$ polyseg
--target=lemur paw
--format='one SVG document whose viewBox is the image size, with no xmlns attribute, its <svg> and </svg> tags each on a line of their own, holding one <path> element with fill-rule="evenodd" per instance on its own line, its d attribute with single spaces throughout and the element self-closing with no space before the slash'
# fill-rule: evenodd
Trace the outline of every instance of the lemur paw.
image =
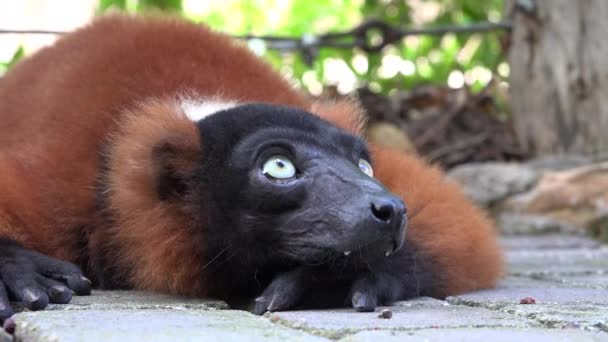
<svg viewBox="0 0 608 342">
<path fill-rule="evenodd" d="M 380 274 L 381 275 L 370 274 L 366 274 L 355 281 L 352 286 L 347 300 L 351 302 L 353 309 L 359 312 L 373 312 L 378 305 L 391 305 L 394 301 L 398 299 L 399 285 L 395 279 L 388 275 Z"/>
<path fill-rule="evenodd" d="M 299 268 L 276 276 L 259 297 L 255 299 L 255 306 L 253 313 L 257 315 L 261 315 L 268 311 L 279 311 L 288 309 L 296 305 L 308 288 L 311 277 L 306 268 Z"/>
<path fill-rule="evenodd" d="M 49 257 L 40 253 L 25 249 L 10 241 L 0 240 L 0 322 L 12 315 L 12 310 L 9 300 L 21 301 L 29 310 L 42 310 L 50 303 L 65 304 L 71 300 L 73 293 L 77 295 L 89 295 L 91 291 L 91 282 L 84 277 L 80 269 L 73 264 Z"/>
</svg>

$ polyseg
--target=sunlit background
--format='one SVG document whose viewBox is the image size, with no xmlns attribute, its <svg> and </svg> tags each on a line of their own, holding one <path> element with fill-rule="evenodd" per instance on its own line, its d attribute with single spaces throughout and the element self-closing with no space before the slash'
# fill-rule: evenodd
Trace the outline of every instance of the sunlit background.
<svg viewBox="0 0 608 342">
<path fill-rule="evenodd" d="M 502 15 L 502 0 L 481 1 L 463 0 L 353 0 L 349 1 L 329 0 L 217 0 L 211 1 L 189 0 L 22 0 L 2 2 L 0 14 L 0 30 L 34 30 L 69 31 L 86 24 L 95 16 L 107 11 L 120 10 L 131 12 L 141 12 L 162 10 L 178 14 L 197 22 L 203 22 L 219 30 L 233 34 L 278 35 L 297 37 L 349 30 L 368 18 L 378 18 L 392 24 L 407 27 L 425 27 L 482 22 L 500 22 Z M 447 85 L 451 88 L 469 87 L 474 91 L 481 89 L 495 78 L 501 87 L 508 87 L 506 81 L 509 71 L 500 43 L 500 33 L 474 33 L 470 34 L 447 34 L 441 37 L 431 36 L 409 36 L 396 46 L 388 46 L 379 54 L 369 54 L 357 49 L 322 49 L 311 65 L 306 65 L 298 53 L 279 53 L 268 49 L 262 40 L 249 41 L 250 47 L 277 67 L 282 73 L 298 82 L 313 95 L 320 95 L 328 86 L 343 94 L 350 93 L 363 84 L 376 92 L 387 93 L 421 84 Z M 59 36 L 55 34 L 0 34 L 0 73 L 4 72 L 17 59 L 53 42 Z"/>
</svg>

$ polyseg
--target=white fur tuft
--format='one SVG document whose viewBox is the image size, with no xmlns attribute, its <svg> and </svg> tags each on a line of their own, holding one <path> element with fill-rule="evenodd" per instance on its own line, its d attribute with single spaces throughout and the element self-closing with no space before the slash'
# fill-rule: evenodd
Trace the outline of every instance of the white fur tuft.
<svg viewBox="0 0 608 342">
<path fill-rule="evenodd" d="M 223 101 L 219 99 L 212 99 L 205 100 L 205 99 L 200 100 L 184 99 L 181 103 L 181 107 L 185 114 L 193 121 L 199 121 L 204 118 L 214 114 L 220 111 L 232 108 L 238 105 L 236 102 Z"/>
</svg>

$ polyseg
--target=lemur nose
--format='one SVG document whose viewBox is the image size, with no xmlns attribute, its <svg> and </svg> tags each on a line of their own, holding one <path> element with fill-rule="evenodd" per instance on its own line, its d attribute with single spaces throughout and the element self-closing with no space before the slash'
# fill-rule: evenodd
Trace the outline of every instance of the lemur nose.
<svg viewBox="0 0 608 342">
<path fill-rule="evenodd" d="M 372 200 L 371 207 L 371 211 L 374 218 L 384 223 L 391 223 L 392 220 L 397 219 L 401 219 L 406 213 L 406 208 L 404 203 L 401 199 L 394 197 L 379 197 Z"/>
</svg>

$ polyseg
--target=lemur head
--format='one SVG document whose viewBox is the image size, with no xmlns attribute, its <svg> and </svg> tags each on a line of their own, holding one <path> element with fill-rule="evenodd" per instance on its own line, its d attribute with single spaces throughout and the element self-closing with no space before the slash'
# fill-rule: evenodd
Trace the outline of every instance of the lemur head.
<svg viewBox="0 0 608 342">
<path fill-rule="evenodd" d="M 406 207 L 402 200 L 390 192 L 374 178 L 371 157 L 365 142 L 361 139 L 308 112 L 294 108 L 261 104 L 247 104 L 224 109 L 197 122 L 202 142 L 202 161 L 191 180 L 183 184 L 169 181 L 167 190 L 190 191 L 205 204 L 205 219 L 213 231 L 206 235 L 211 251 L 220 251 L 227 246 L 239 252 L 239 257 L 254 263 L 287 260 L 297 263 L 317 263 L 333 256 L 346 256 L 352 258 L 382 258 L 400 248 L 404 240 L 406 223 Z"/>
</svg>

